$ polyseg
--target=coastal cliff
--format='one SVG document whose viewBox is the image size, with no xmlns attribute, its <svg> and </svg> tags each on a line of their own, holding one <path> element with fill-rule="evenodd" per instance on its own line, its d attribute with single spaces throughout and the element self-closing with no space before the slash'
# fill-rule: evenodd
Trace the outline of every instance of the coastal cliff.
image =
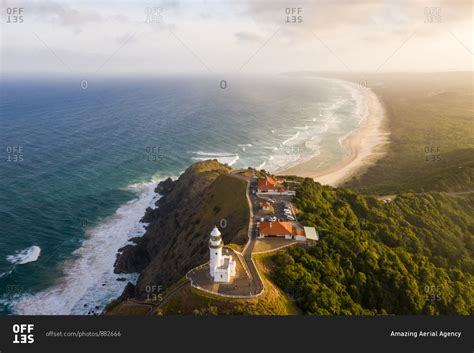
<svg viewBox="0 0 474 353">
<path fill-rule="evenodd" d="M 133 296 L 140 299 L 147 295 L 147 288 L 160 285 L 165 289 L 182 277 L 190 269 L 208 261 L 208 239 L 210 231 L 214 225 L 224 224 L 226 228 L 221 228 L 224 243 L 244 244 L 247 240 L 247 230 L 249 219 L 249 210 L 245 192 L 246 182 L 230 174 L 231 168 L 214 160 L 210 160 L 191 165 L 176 181 L 168 179 L 160 183 L 155 190 L 163 196 L 157 201 L 155 209 L 147 209 L 142 221 L 148 223 L 146 232 L 143 237 L 134 239 L 135 244 L 120 248 L 115 265 L 115 273 L 140 272 Z"/>
</svg>

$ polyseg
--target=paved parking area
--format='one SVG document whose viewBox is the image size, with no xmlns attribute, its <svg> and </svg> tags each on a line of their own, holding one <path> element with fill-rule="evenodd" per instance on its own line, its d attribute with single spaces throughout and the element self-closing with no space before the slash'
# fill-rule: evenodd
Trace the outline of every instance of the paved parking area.
<svg viewBox="0 0 474 353">
<path fill-rule="evenodd" d="M 254 214 L 254 222 L 260 222 L 262 217 L 266 221 L 268 221 L 270 217 L 275 217 L 279 221 L 288 221 L 292 222 L 297 221 L 296 217 L 293 211 L 290 200 L 293 197 L 285 195 L 260 195 L 254 194 L 252 189 L 251 197 Z M 273 212 L 265 211 L 261 209 L 260 202 L 268 201 L 272 204 Z M 287 215 L 284 211 L 285 208 L 287 208 L 291 211 L 291 215 L 295 220 L 288 219 Z"/>
<path fill-rule="evenodd" d="M 253 222 L 254 226 L 253 233 L 253 238 L 258 238 L 258 230 L 257 223 L 263 221 L 280 221 L 291 222 L 296 229 L 304 229 L 299 223 L 291 203 L 292 196 L 286 195 L 272 195 L 258 194 L 256 193 L 257 183 L 257 179 L 253 179 L 250 184 L 250 195 L 253 211 Z M 264 242 L 257 244 L 253 244 L 252 252 L 257 252 L 269 250 L 275 247 L 276 243 L 271 243 Z M 259 203 L 263 201 L 269 201 L 272 206 L 272 211 L 267 211 L 263 210 Z M 288 214 L 293 218 L 289 218 L 287 213 L 285 213 L 285 209 L 289 209 L 291 213 Z"/>
</svg>

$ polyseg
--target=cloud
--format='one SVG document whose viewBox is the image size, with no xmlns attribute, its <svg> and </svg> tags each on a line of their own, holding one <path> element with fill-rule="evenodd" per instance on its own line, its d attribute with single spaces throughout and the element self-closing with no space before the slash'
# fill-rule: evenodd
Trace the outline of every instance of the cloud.
<svg viewBox="0 0 474 353">
<path fill-rule="evenodd" d="M 425 21 L 425 12 L 427 7 L 440 8 L 444 23 L 454 26 L 462 22 L 472 21 L 472 3 L 468 1 L 439 2 L 428 3 L 423 0 L 413 0 L 409 2 L 401 2 L 377 0 L 368 1 L 364 0 L 356 0 L 340 2 L 292 2 L 282 6 L 273 5 L 266 1 L 246 1 L 242 15 L 250 17 L 258 26 L 265 27 L 272 26 L 276 28 L 281 26 L 281 34 L 295 42 L 312 36 L 311 32 L 317 33 L 320 37 L 341 35 L 348 36 L 354 36 L 358 34 L 362 36 L 374 37 L 374 34 L 366 35 L 370 31 L 393 34 L 399 38 L 412 31 L 414 26 L 423 25 Z M 286 9 L 301 8 L 302 23 L 287 23 L 292 17 L 286 13 Z M 441 26 L 431 26 L 428 31 L 434 35 L 446 30 Z"/>
<path fill-rule="evenodd" d="M 105 18 L 96 10 L 88 8 L 74 8 L 66 4 L 61 4 L 57 2 L 46 0 L 42 0 L 40 1 L 36 0 L 34 1 L 27 1 L 21 3 L 25 10 L 25 17 L 32 15 L 32 16 L 45 22 L 48 22 L 65 26 L 77 27 L 92 22 L 100 22 Z M 14 2 L 6 2 L 12 4 L 6 6 L 18 6 L 18 4 Z"/>
</svg>

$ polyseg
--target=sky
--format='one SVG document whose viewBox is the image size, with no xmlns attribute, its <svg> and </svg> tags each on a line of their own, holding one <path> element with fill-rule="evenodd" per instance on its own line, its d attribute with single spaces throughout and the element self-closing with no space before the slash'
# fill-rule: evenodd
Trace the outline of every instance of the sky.
<svg viewBox="0 0 474 353">
<path fill-rule="evenodd" d="M 1 40 L 0 67 L 3 75 L 142 75 L 147 76 L 181 74 L 269 74 L 301 71 L 390 72 L 473 71 L 473 5 L 471 1 L 420 1 L 416 0 L 330 1 L 233 0 L 211 1 L 112 1 L 34 0 L 18 1 L 2 0 L 1 15 Z M 20 10 L 21 22 L 15 23 L 15 17 Z"/>
</svg>

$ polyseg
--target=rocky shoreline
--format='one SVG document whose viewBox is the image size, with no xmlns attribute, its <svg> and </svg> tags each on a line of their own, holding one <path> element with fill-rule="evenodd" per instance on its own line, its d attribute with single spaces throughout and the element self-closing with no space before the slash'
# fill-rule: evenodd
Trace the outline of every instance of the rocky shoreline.
<svg viewBox="0 0 474 353">
<path fill-rule="evenodd" d="M 148 208 L 141 221 L 147 223 L 145 235 L 132 239 L 133 243 L 120 248 L 114 266 L 114 273 L 140 273 L 136 285 L 129 282 L 119 300 L 130 298 L 144 299 L 156 293 L 157 289 L 164 290 L 180 279 L 192 268 L 205 262 L 208 256 L 207 240 L 210 229 L 225 218 L 227 226 L 223 233 L 224 243 L 244 244 L 246 240 L 246 231 L 248 223 L 248 206 L 245 197 L 245 183 L 230 175 L 231 168 L 214 160 L 192 164 L 175 182 L 169 178 L 159 183 L 155 190 L 162 197 L 157 201 L 155 209 Z"/>
</svg>

